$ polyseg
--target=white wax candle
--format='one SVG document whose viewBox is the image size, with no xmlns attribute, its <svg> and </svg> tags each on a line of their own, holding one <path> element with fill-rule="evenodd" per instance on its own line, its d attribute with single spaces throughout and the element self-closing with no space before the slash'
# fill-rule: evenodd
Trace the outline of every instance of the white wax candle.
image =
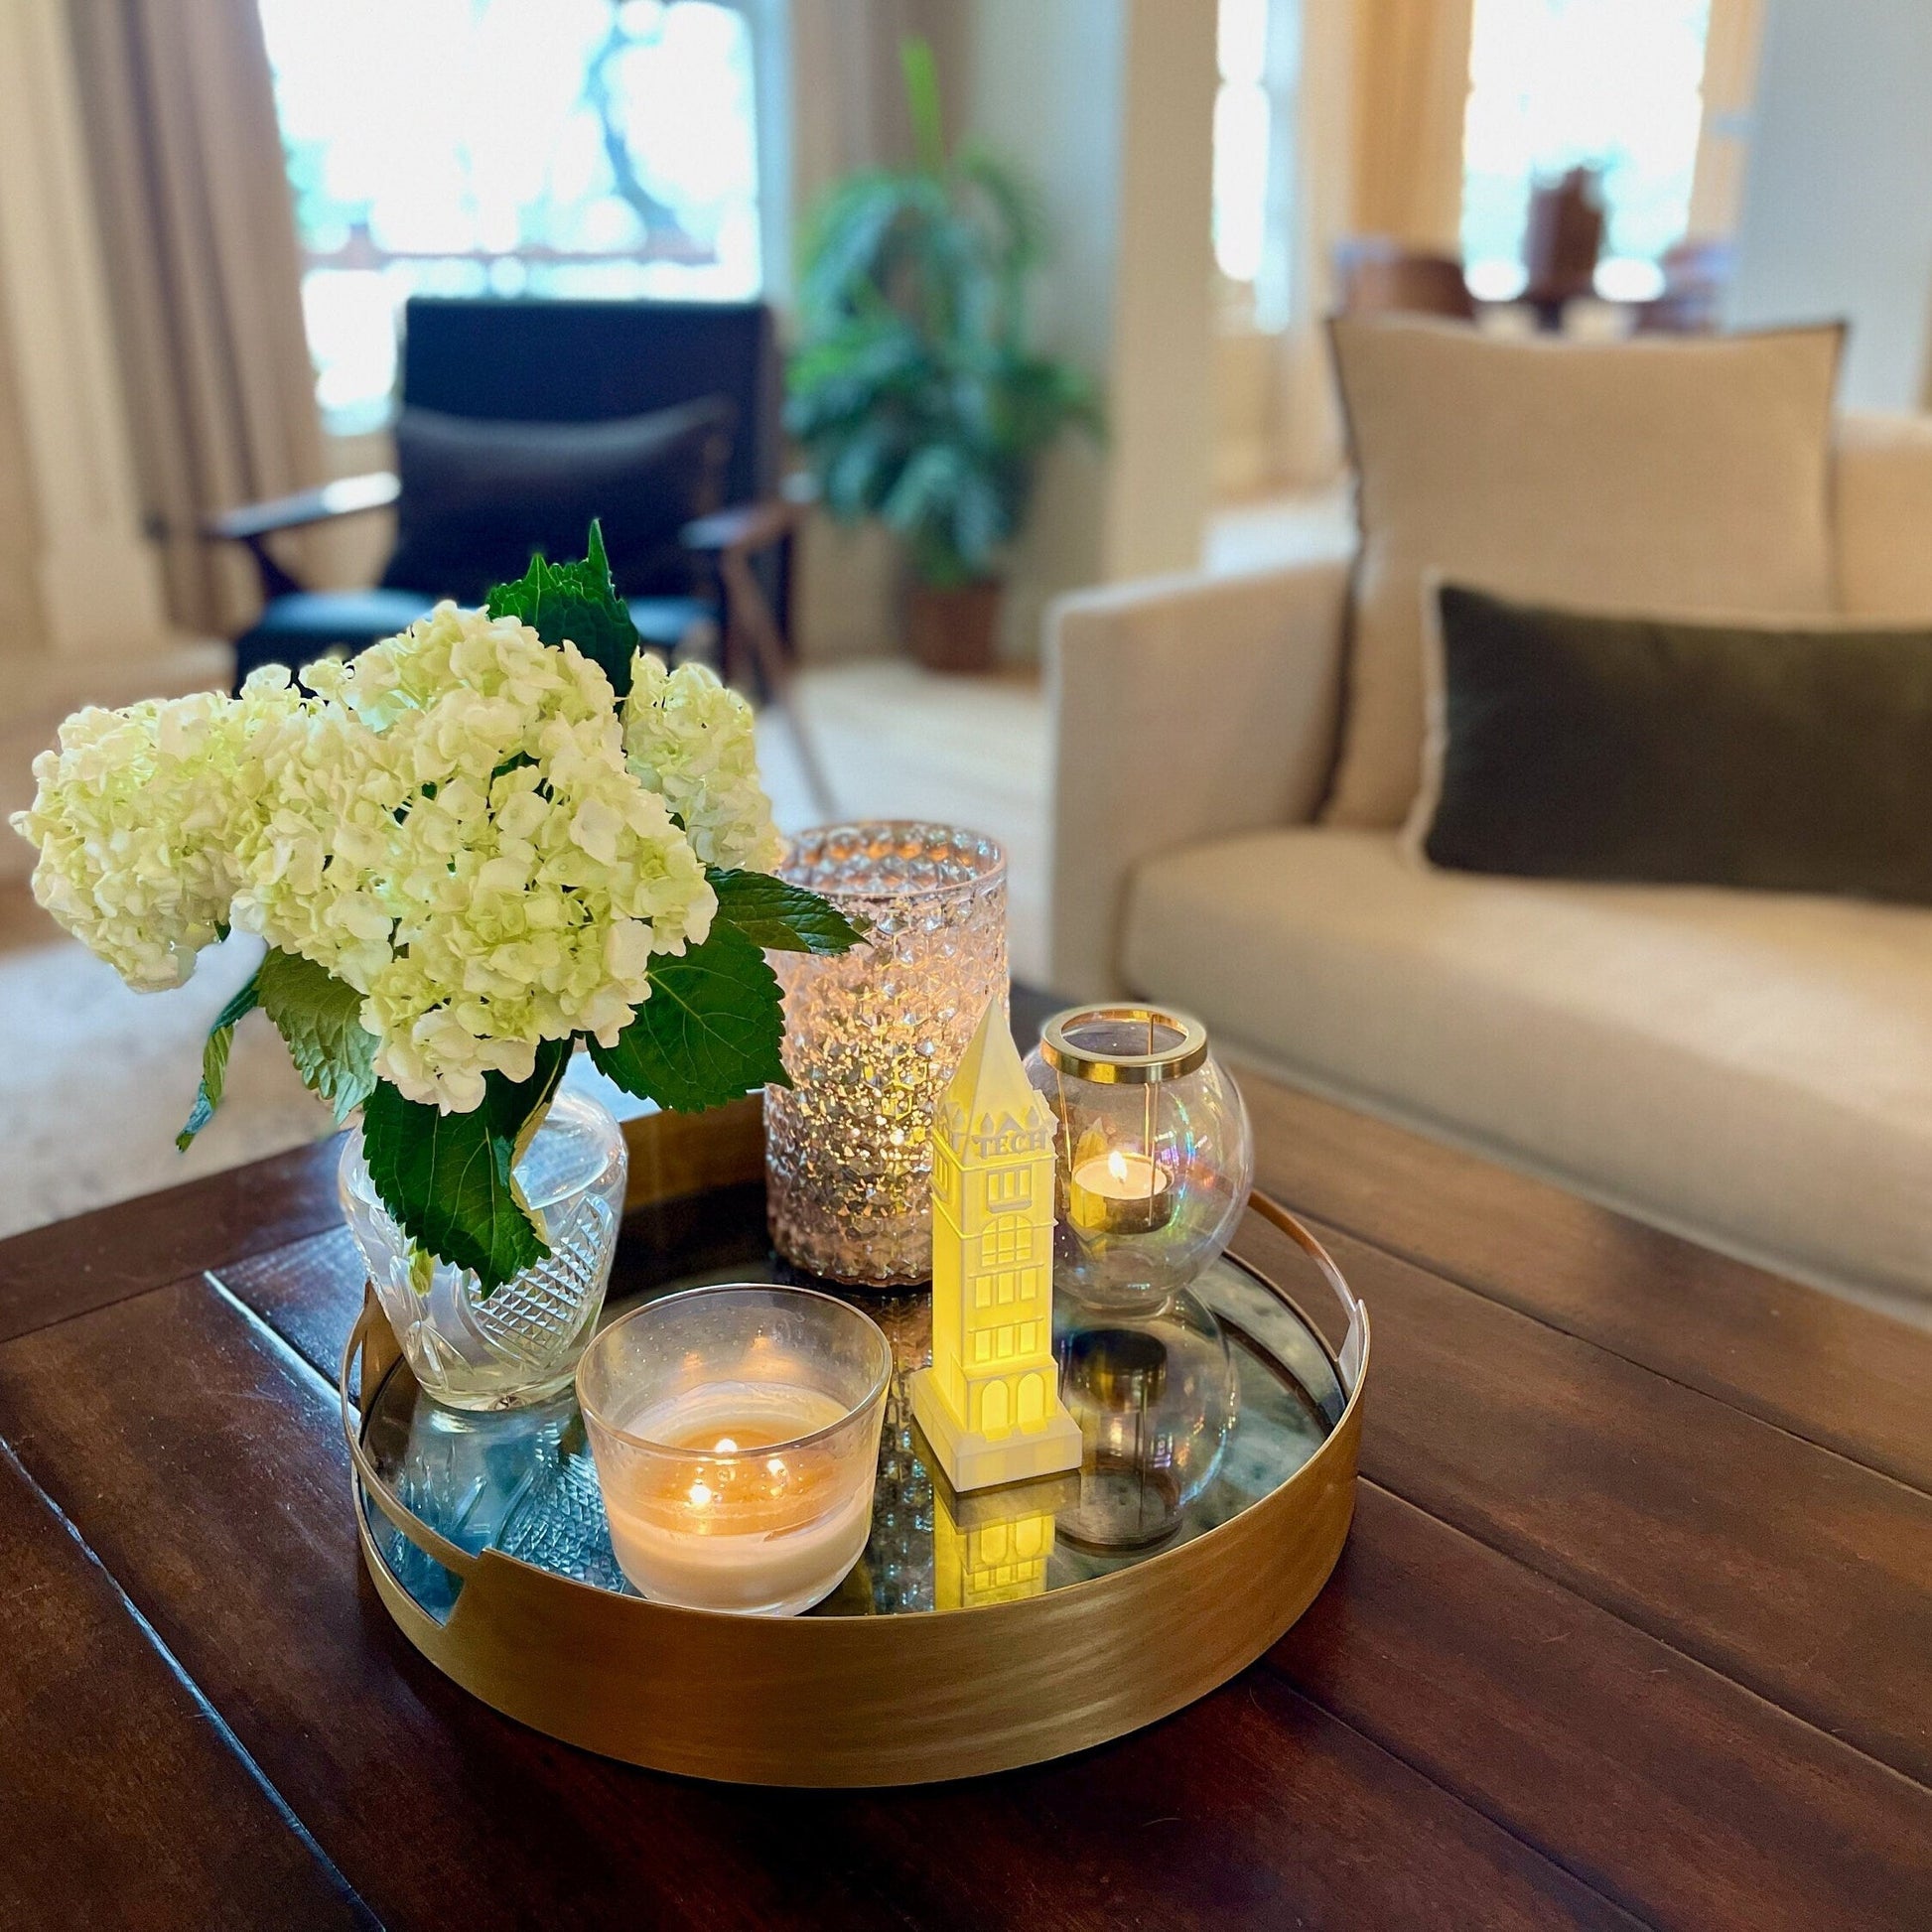
<svg viewBox="0 0 1932 1932">
<path fill-rule="evenodd" d="M 1076 1227 L 1091 1231 L 1126 1234 L 1151 1232 L 1165 1225 L 1172 1211 L 1169 1176 L 1155 1160 L 1140 1152 L 1115 1149 L 1103 1155 L 1093 1155 L 1077 1163 L 1069 1179 L 1069 1217 Z"/>
<path fill-rule="evenodd" d="M 700 1386 L 617 1421 L 629 1434 L 683 1454 L 636 1457 L 604 1493 L 615 1552 L 626 1577 L 649 1598 L 690 1607 L 786 1614 L 807 1607 L 834 1589 L 862 1553 L 869 1533 L 874 1468 L 863 1463 L 872 1439 L 863 1431 L 842 1447 L 798 1442 L 842 1420 L 844 1406 L 822 1391 L 789 1384 L 736 1381 Z"/>
</svg>

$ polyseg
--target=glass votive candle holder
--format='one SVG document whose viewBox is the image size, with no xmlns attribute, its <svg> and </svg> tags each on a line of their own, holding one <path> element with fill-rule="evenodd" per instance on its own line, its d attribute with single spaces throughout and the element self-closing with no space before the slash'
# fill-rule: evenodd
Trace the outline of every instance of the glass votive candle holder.
<svg viewBox="0 0 1932 1932">
<path fill-rule="evenodd" d="M 976 833 L 926 823 L 890 821 L 829 827 L 803 833 L 793 843 L 779 876 L 826 897 L 869 923 L 868 942 L 834 958 L 787 952 L 770 956 L 786 995 L 784 1061 L 793 1086 L 766 1088 L 764 1103 L 769 1227 L 775 1245 L 788 1259 L 819 1277 L 876 1288 L 924 1282 L 930 1275 L 933 1113 L 989 1001 L 1007 993 L 1005 858 L 997 843 Z"/>
<path fill-rule="evenodd" d="M 599 1333 L 577 1367 L 577 1386 L 618 1564 L 638 1592 L 654 1601 L 690 1608 L 771 1615 L 796 1614 L 833 1592 L 867 1546 L 892 1352 L 883 1330 L 862 1311 L 817 1291 L 754 1284 L 697 1288 L 644 1304 Z"/>
<path fill-rule="evenodd" d="M 1092 1306 L 1132 1309 L 1157 1305 L 1187 1285 L 1224 1249 L 1246 1204 L 1253 1178 L 1252 1135 L 1241 1094 L 1209 1051 L 1205 1028 L 1187 1016 L 1149 1005 L 1106 1005 L 1066 1010 L 1050 1019 L 1027 1063 L 1029 1078 L 1046 1100 L 1060 1125 L 1055 1144 L 1055 1282 Z"/>
<path fill-rule="evenodd" d="M 1239 1410 L 1238 1372 L 1225 1332 L 1198 1297 L 1182 1290 L 1155 1310 L 1072 1320 L 1057 1340 L 1064 1403 L 1081 1430 L 1084 1446 L 1077 1500 L 1059 1512 L 1058 1527 L 1071 1541 L 1100 1550 L 1148 1548 L 1170 1536 L 1218 1470 Z"/>
</svg>

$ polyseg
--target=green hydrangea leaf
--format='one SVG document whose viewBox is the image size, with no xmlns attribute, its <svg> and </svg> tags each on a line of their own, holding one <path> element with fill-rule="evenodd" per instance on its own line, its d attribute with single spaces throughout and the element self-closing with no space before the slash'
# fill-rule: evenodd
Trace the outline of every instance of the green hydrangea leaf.
<svg viewBox="0 0 1932 1932">
<path fill-rule="evenodd" d="M 218 1013 L 205 1043 L 202 1073 L 192 1110 L 175 1143 L 185 1153 L 199 1133 L 207 1126 L 221 1100 L 234 1030 L 239 1021 L 257 1007 L 260 976 L 259 968 Z"/>
<path fill-rule="evenodd" d="M 378 1040 L 360 1025 L 361 994 L 329 974 L 321 965 L 300 956 L 272 949 L 265 957 L 257 977 L 259 1004 L 276 1026 L 305 1084 L 332 1107 L 338 1126 L 368 1097 L 376 1082 L 373 1060 Z"/>
<path fill-rule="evenodd" d="M 695 1112 L 726 1103 L 766 1085 L 789 1085 L 780 1052 L 783 1031 L 782 994 L 759 943 L 736 925 L 716 922 L 706 942 L 681 956 L 656 958 L 650 968 L 651 991 L 614 1046 L 589 1045 L 595 1064 L 625 1091 L 679 1112 Z"/>
<path fill-rule="evenodd" d="M 825 897 L 766 874 L 752 871 L 709 868 L 706 875 L 719 898 L 718 920 L 737 928 L 764 949 L 831 955 L 844 953 L 862 941 L 869 926 L 862 920 L 853 920 Z"/>
<path fill-rule="evenodd" d="M 476 1273 L 486 1295 L 548 1253 L 548 1238 L 523 1199 L 512 1175 L 518 1140 L 550 1101 L 570 1056 L 569 1041 L 547 1041 L 538 1046 L 532 1077 L 517 1084 L 494 1072 L 486 1074 L 484 1100 L 469 1114 L 447 1114 L 407 1099 L 388 1081 L 379 1081 L 363 1105 L 364 1156 L 374 1188 L 393 1218 L 417 1246 L 441 1260 Z"/>
<path fill-rule="evenodd" d="M 521 579 L 496 585 L 489 590 L 484 607 L 492 618 L 512 617 L 531 626 L 548 645 L 559 646 L 567 640 L 604 669 L 620 701 L 629 690 L 631 661 L 638 644 L 637 632 L 613 581 L 599 521 L 592 521 L 585 559 L 575 563 L 551 564 L 538 552 Z"/>
</svg>

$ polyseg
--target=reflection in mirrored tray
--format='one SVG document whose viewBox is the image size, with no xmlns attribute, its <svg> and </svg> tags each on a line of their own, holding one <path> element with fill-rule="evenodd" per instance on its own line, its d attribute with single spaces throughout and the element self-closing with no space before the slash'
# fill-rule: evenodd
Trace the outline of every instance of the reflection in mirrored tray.
<svg viewBox="0 0 1932 1932">
<path fill-rule="evenodd" d="M 1038 1594 L 1128 1567 L 1198 1537 L 1266 1497 L 1304 1465 L 1339 1419 L 1345 1398 L 1327 1348 L 1290 1303 L 1233 1259 L 1220 1260 L 1164 1310 L 1147 1314 L 1085 1313 L 1061 1300 L 1054 1328 L 1066 1404 L 1082 1428 L 1084 1459 L 1078 1472 L 956 1497 L 934 1470 L 913 1421 L 904 1377 L 929 1357 L 929 1302 L 924 1292 L 863 1299 L 894 1344 L 896 1367 L 882 1439 L 871 1538 L 863 1558 L 814 1615 L 883 1615 L 963 1607 Z M 501 1413 L 455 1412 L 430 1402 L 400 1366 L 378 1389 L 365 1424 L 365 1443 L 381 1475 L 403 1507 L 464 1551 L 495 1550 L 581 1584 L 634 1595 L 616 1564 L 584 1425 L 570 1391 L 544 1404 Z M 461 1583 L 364 1501 L 377 1551 L 419 1606 L 441 1620 L 453 1609 Z M 650 1282 L 643 1292 L 655 1296 L 707 1280 L 757 1278 L 759 1269 L 742 1266 Z M 635 1294 L 613 1303 L 612 1314 L 636 1302 Z"/>
</svg>

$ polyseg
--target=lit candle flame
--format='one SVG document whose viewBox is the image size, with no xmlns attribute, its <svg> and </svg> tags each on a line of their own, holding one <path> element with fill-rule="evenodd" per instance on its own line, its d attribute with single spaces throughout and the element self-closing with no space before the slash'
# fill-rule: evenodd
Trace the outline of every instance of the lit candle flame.
<svg viewBox="0 0 1932 1932">
<path fill-rule="evenodd" d="M 715 1446 L 715 1453 L 726 1453 L 735 1452 L 739 1447 L 734 1439 L 728 1436 L 719 1438 Z"/>
<path fill-rule="evenodd" d="M 1107 1158 L 1107 1166 L 1109 1173 L 1114 1179 L 1124 1181 L 1128 1173 L 1126 1160 L 1122 1152 L 1117 1149 L 1110 1152 Z"/>
</svg>

